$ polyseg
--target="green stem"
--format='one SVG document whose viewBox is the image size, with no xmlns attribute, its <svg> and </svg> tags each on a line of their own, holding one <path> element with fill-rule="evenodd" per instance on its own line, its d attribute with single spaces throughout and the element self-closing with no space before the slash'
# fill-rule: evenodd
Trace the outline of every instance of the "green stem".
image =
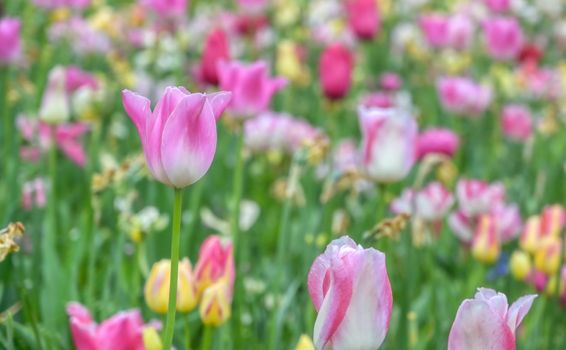
<svg viewBox="0 0 566 350">
<path fill-rule="evenodd" d="M 171 268 L 170 281 L 169 298 L 164 337 L 164 349 L 170 349 L 172 344 L 173 338 L 176 307 L 176 298 L 178 274 L 179 249 L 180 243 L 181 212 L 182 206 L 182 189 L 175 189 L 175 198 L 173 216 L 171 247 Z"/>
<path fill-rule="evenodd" d="M 190 350 L 191 349 L 190 332 L 190 319 L 188 315 L 187 316 L 185 319 L 185 339 L 186 343 L 185 348 L 186 350 Z"/>
<path fill-rule="evenodd" d="M 202 339 L 201 346 L 201 350 L 207 350 L 211 349 L 212 345 L 212 337 L 214 329 L 213 327 L 209 326 L 204 326 L 203 338 Z"/>
</svg>

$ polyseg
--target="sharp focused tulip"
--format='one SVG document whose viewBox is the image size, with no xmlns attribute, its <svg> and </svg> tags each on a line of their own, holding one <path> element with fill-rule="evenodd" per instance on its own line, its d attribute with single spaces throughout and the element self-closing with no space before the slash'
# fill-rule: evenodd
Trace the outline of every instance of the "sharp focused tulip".
<svg viewBox="0 0 566 350">
<path fill-rule="evenodd" d="M 417 124 L 414 118 L 407 112 L 396 108 L 384 109 L 359 106 L 358 111 L 359 121 L 363 139 L 362 145 L 363 149 L 363 164 L 368 175 L 377 182 L 396 182 L 408 175 L 416 159 Z"/>
<path fill-rule="evenodd" d="M 352 53 L 342 44 L 337 43 L 328 46 L 325 48 L 320 57 L 319 64 L 319 69 L 320 81 L 323 93 L 329 100 L 337 100 L 342 98 L 347 95 L 351 85 L 354 60 Z"/>
<path fill-rule="evenodd" d="M 7 17 L 0 19 L 0 42 L 2 43 L 0 46 L 0 65 L 4 63 L 15 63 L 21 54 L 21 43 L 20 30 L 21 24 L 19 19 Z"/>
<path fill-rule="evenodd" d="M 523 34 L 519 23 L 515 17 L 494 17 L 485 21 L 484 28 L 485 41 L 487 46 L 487 50 L 490 56 L 496 59 L 507 60 L 516 58 L 523 46 L 524 40 Z"/>
<path fill-rule="evenodd" d="M 226 275 L 205 289 L 200 302 L 199 311 L 203 324 L 213 326 L 219 326 L 228 320 L 231 316 L 232 284 Z"/>
<path fill-rule="evenodd" d="M 218 65 L 220 61 L 226 60 L 230 60 L 230 53 L 228 39 L 225 31 L 221 28 L 216 28 L 210 32 L 206 39 L 204 46 L 201 62 L 201 71 L 203 79 L 210 84 L 217 85 L 219 82 Z"/>
<path fill-rule="evenodd" d="M 169 297 L 171 265 L 170 260 L 161 260 L 153 265 L 145 285 L 144 292 L 145 301 L 151 310 L 163 314 L 167 312 Z M 176 309 L 180 312 L 188 312 L 194 309 L 197 304 L 197 291 L 195 278 L 194 278 L 191 265 L 189 260 L 186 258 L 179 263 L 179 270 L 177 292 L 177 298 Z"/>
<path fill-rule="evenodd" d="M 286 85 L 287 80 L 281 77 L 269 78 L 268 64 L 264 61 L 258 61 L 248 65 L 235 61 L 220 61 L 218 64 L 218 71 L 220 86 L 221 90 L 232 91 L 232 99 L 229 106 L 229 110 L 237 116 L 243 118 L 256 116 L 260 113 L 269 109 L 270 103 L 272 98 L 275 93 Z"/>
<path fill-rule="evenodd" d="M 316 348 L 320 350 L 330 348 L 335 350 L 358 349 L 377 349 L 382 343 L 388 331 L 392 308 L 392 292 L 386 268 L 385 255 L 379 251 L 372 248 L 364 249 L 346 236 L 330 243 L 323 254 L 315 260 L 308 275 L 308 287 L 310 296 L 318 314 L 315 324 L 313 340 Z"/>
<path fill-rule="evenodd" d="M 472 246 L 471 248 L 473 256 L 480 261 L 487 263 L 494 263 L 498 259 L 500 252 L 500 241 L 497 232 L 496 222 L 490 215 L 482 215 L 479 220 L 472 242 Z"/>
<path fill-rule="evenodd" d="M 235 269 L 232 243 L 228 241 L 223 242 L 219 236 L 213 235 L 207 238 L 203 243 L 199 252 L 199 258 L 195 270 L 195 275 L 197 282 L 198 296 L 202 295 L 206 289 L 221 279 L 226 277 L 229 295 L 232 296 L 232 288 L 235 277 Z"/>
<path fill-rule="evenodd" d="M 417 157 L 420 159 L 424 158 L 427 154 L 442 154 L 451 157 L 455 154 L 459 146 L 460 142 L 459 136 L 450 129 L 436 128 L 430 128 L 419 134 L 417 141 Z"/>
<path fill-rule="evenodd" d="M 501 116 L 501 125 L 504 135 L 511 139 L 521 141 L 525 141 L 531 136 L 533 127 L 533 120 L 530 112 L 526 107 L 519 105 L 508 105 L 503 110 Z"/>
<path fill-rule="evenodd" d="M 117 314 L 99 324 L 94 323 L 89 311 L 85 307 L 78 303 L 74 302 L 67 304 L 66 309 L 69 319 L 72 337 L 74 345 L 77 350 L 99 350 L 103 349 L 126 350 L 144 350 L 143 332 L 145 327 L 157 327 L 154 325 L 144 325 L 143 319 L 139 310 L 124 311 Z"/>
<path fill-rule="evenodd" d="M 346 0 L 345 4 L 348 17 L 349 26 L 358 38 L 364 40 L 370 40 L 375 36 L 379 29 L 380 23 L 379 11 L 375 0 Z"/>
<path fill-rule="evenodd" d="M 492 349 L 511 350 L 516 348 L 516 330 L 528 312 L 537 295 L 527 295 L 520 298 L 509 307 L 506 296 L 491 289 L 479 288 L 474 298 L 464 300 L 458 310 L 448 338 L 448 350 L 475 350 Z"/>
<path fill-rule="evenodd" d="M 208 170 L 215 155 L 217 137 L 216 130 L 216 121 L 230 101 L 231 93 L 221 92 L 212 94 L 190 93 L 182 87 L 168 87 L 160 99 L 152 112 L 150 108 L 150 101 L 146 98 L 127 90 L 122 91 L 122 99 L 126 112 L 135 125 L 141 140 L 147 164 L 152 175 L 159 181 L 167 185 L 177 188 L 182 188 L 192 184 L 200 179 Z"/>
</svg>

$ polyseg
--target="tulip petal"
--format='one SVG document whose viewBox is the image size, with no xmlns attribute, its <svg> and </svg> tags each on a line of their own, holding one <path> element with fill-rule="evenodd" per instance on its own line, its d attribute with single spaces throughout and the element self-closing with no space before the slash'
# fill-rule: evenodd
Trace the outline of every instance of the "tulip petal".
<svg viewBox="0 0 566 350">
<path fill-rule="evenodd" d="M 142 96 L 132 92 L 128 90 L 122 90 L 122 100 L 125 110 L 129 117 L 133 122 L 137 130 L 143 146 L 145 144 L 146 134 L 146 124 L 151 117 L 150 100 Z"/>
<path fill-rule="evenodd" d="M 232 96 L 232 92 L 226 92 L 222 91 L 217 93 L 209 94 L 207 97 L 211 106 L 216 120 L 218 120 L 231 101 Z"/>
<path fill-rule="evenodd" d="M 515 349 L 515 339 L 504 318 L 500 315 L 494 312 L 488 303 L 483 300 L 473 300 L 467 299 L 460 306 L 450 332 L 448 343 L 448 350 L 472 350 L 495 349 Z"/>
<path fill-rule="evenodd" d="M 100 343 L 99 349 L 130 350 L 143 350 L 144 348 L 142 331 L 144 324 L 139 310 L 132 310 L 118 313 L 109 319 L 102 322 L 97 329 L 97 338 L 99 339 Z"/>
<path fill-rule="evenodd" d="M 163 131 L 161 150 L 161 160 L 167 176 L 173 186 L 180 188 L 185 187 L 197 181 L 207 172 L 211 164 L 215 153 L 217 140 L 215 119 L 212 107 L 206 100 L 206 96 L 202 94 L 190 94 L 181 100 L 165 124 Z"/>
<path fill-rule="evenodd" d="M 524 318 L 530 309 L 534 300 L 538 295 L 526 295 L 516 300 L 510 307 L 507 316 L 507 323 L 513 334 L 517 328 L 521 323 Z"/>
</svg>

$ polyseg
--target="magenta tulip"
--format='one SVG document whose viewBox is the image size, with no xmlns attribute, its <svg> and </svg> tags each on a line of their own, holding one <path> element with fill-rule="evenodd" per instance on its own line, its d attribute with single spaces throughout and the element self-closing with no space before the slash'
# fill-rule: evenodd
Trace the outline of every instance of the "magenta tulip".
<svg viewBox="0 0 566 350">
<path fill-rule="evenodd" d="M 420 160 L 429 154 L 441 154 L 452 157 L 458 149 L 460 141 L 458 135 L 449 129 L 437 128 L 430 128 L 419 134 L 417 141 L 417 156 Z"/>
<path fill-rule="evenodd" d="M 218 71 L 220 87 L 223 90 L 232 92 L 232 99 L 228 109 L 238 117 L 246 118 L 256 116 L 260 113 L 269 109 L 270 103 L 273 96 L 276 92 L 284 87 L 287 83 L 286 79 L 280 77 L 272 78 L 269 77 L 268 64 L 264 61 L 257 61 L 251 64 L 245 64 L 235 61 L 220 61 L 218 64 Z"/>
<path fill-rule="evenodd" d="M 448 350 L 478 350 L 487 349 L 512 350 L 516 348 L 516 330 L 530 309 L 537 295 L 527 295 L 520 298 L 509 307 L 506 296 L 491 289 L 479 288 L 474 298 L 464 300 L 458 310 L 448 338 Z"/>
<path fill-rule="evenodd" d="M 517 19 L 513 17 L 495 17 L 487 20 L 484 24 L 484 30 L 485 40 L 487 47 L 487 51 L 492 58 L 502 60 L 507 60 L 516 58 L 523 47 L 524 43 L 524 37 L 519 23 Z"/>
<path fill-rule="evenodd" d="M 491 104 L 492 92 L 489 87 L 476 83 L 472 79 L 465 77 L 440 77 L 437 82 L 437 88 L 442 106 L 447 111 L 471 117 L 480 116 L 487 108 Z"/>
<path fill-rule="evenodd" d="M 367 108 L 359 105 L 358 110 L 359 122 L 363 137 L 363 164 L 368 175 L 375 181 L 386 183 L 399 181 L 408 175 L 416 159 L 417 124 L 414 118 L 407 112 L 397 108 L 382 109 L 378 108 Z"/>
<path fill-rule="evenodd" d="M 484 0 L 485 5 L 493 12 L 506 12 L 510 10 L 511 2 L 511 0 Z"/>
<path fill-rule="evenodd" d="M 321 55 L 319 65 L 319 72 L 321 85 L 324 95 L 331 100 L 337 100 L 343 98 L 348 92 L 350 88 L 352 80 L 352 75 L 354 60 L 353 56 L 348 49 L 343 45 L 338 43 L 327 46 Z"/>
<path fill-rule="evenodd" d="M 505 200 L 505 187 L 500 183 L 496 183 L 490 184 L 484 181 L 473 179 L 462 179 L 457 182 L 456 191 L 459 205 L 464 214 L 468 216 L 475 216 L 488 213 L 497 205 L 502 204 Z"/>
<path fill-rule="evenodd" d="M 168 87 L 165 91 L 152 112 L 150 108 L 150 101 L 146 98 L 127 90 L 122 91 L 122 98 L 125 110 L 135 125 L 141 140 L 147 165 L 153 176 L 159 181 L 167 185 L 177 188 L 182 188 L 192 184 L 200 179 L 208 170 L 212 163 L 216 148 L 217 137 L 216 130 L 216 121 L 230 101 L 231 94 L 227 92 L 221 92 L 212 94 L 192 93 L 181 87 Z"/>
<path fill-rule="evenodd" d="M 19 19 L 7 17 L 0 19 L 0 64 L 7 63 L 15 63 L 21 54 L 21 43 L 20 30 L 21 24 Z"/>
<path fill-rule="evenodd" d="M 527 107 L 520 105 L 507 105 L 503 110 L 501 116 L 501 125 L 504 135 L 513 140 L 521 141 L 525 141 L 531 136 L 533 129 L 533 122 L 531 114 Z"/>
<path fill-rule="evenodd" d="M 379 13 L 376 0 L 346 0 L 345 4 L 348 17 L 348 23 L 354 34 L 361 40 L 370 40 L 375 36 L 379 29 L 380 23 Z"/>
<path fill-rule="evenodd" d="M 422 15 L 419 19 L 419 24 L 420 28 L 424 35 L 426 41 L 430 46 L 435 48 L 444 47 L 447 43 L 448 36 L 447 38 L 448 19 L 445 15 L 433 13 Z"/>
<path fill-rule="evenodd" d="M 381 252 L 372 248 L 364 249 L 348 237 L 344 236 L 331 242 L 326 249 L 324 253 L 315 260 L 308 275 L 308 289 L 313 303 L 318 313 L 314 328 L 314 334 L 313 338 L 316 348 L 320 350 L 331 348 L 335 350 L 364 349 L 377 349 L 382 343 L 388 331 L 393 302 L 391 287 L 387 272 L 385 255 Z"/>
<path fill-rule="evenodd" d="M 207 83 L 215 85 L 219 84 L 218 63 L 221 61 L 230 59 L 230 54 L 229 45 L 226 33 L 222 28 L 216 28 L 210 32 L 205 42 L 201 62 L 201 73 L 203 78 Z"/>
<path fill-rule="evenodd" d="M 167 16 L 171 17 L 176 16 L 182 16 L 186 14 L 187 10 L 187 0 L 141 0 L 141 4 L 146 7 L 156 12 L 162 16 Z"/>
</svg>

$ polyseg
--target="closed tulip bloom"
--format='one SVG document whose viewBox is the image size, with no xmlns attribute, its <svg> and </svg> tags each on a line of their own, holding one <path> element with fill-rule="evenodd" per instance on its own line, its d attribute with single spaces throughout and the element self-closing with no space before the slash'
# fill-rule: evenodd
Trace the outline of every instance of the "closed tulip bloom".
<svg viewBox="0 0 566 350">
<path fill-rule="evenodd" d="M 494 17 L 485 21 L 484 26 L 485 41 L 487 46 L 487 51 L 492 58 L 502 60 L 507 60 L 516 58 L 523 46 L 524 42 L 523 34 L 519 23 L 517 19 L 513 17 Z"/>
<path fill-rule="evenodd" d="M 395 91 L 399 90 L 402 86 L 403 82 L 401 78 L 398 74 L 391 72 L 387 72 L 383 74 L 382 74 L 380 78 L 380 85 L 382 89 L 390 91 Z"/>
<path fill-rule="evenodd" d="M 207 37 L 204 46 L 201 62 L 201 71 L 203 79 L 210 84 L 216 85 L 219 83 L 218 64 L 221 61 L 230 59 L 230 52 L 228 40 L 226 33 L 222 28 L 216 28 L 211 31 Z"/>
<path fill-rule="evenodd" d="M 203 243 L 200 248 L 198 261 L 195 270 L 195 274 L 197 282 L 198 296 L 202 295 L 206 289 L 221 279 L 226 277 L 228 290 L 231 297 L 235 274 L 235 269 L 232 243 L 229 241 L 223 241 L 218 235 L 210 235 Z"/>
<path fill-rule="evenodd" d="M 319 73 L 322 90 L 325 96 L 331 100 L 337 100 L 346 96 L 351 86 L 352 80 L 352 75 L 354 59 L 352 54 L 344 44 L 337 43 L 329 45 L 325 48 L 320 57 L 319 64 Z"/>
<path fill-rule="evenodd" d="M 135 125 L 141 140 L 147 165 L 154 178 L 167 185 L 177 188 L 182 188 L 192 184 L 200 179 L 208 170 L 215 155 L 217 137 L 216 130 L 216 121 L 230 101 L 231 93 L 221 92 L 212 94 L 192 93 L 181 87 L 168 87 L 160 99 L 152 112 L 150 108 L 150 101 L 146 98 L 127 90 L 122 91 L 122 99 L 126 112 Z"/>
<path fill-rule="evenodd" d="M 245 64 L 235 61 L 219 61 L 217 65 L 218 70 L 218 74 L 221 90 L 232 91 L 232 99 L 228 109 L 238 117 L 242 118 L 253 117 L 264 111 L 268 110 L 270 105 L 271 100 L 274 94 L 285 86 L 287 82 L 286 78 L 278 77 L 272 78 L 269 76 L 268 65 L 266 61 L 257 61 L 251 64 Z"/>
<path fill-rule="evenodd" d="M 541 233 L 546 236 L 550 235 L 553 236 L 558 236 L 563 228 L 566 227 L 566 210 L 560 204 L 555 204 L 545 207 L 541 215 Z"/>
<path fill-rule="evenodd" d="M 494 219 L 489 215 L 482 215 L 480 218 L 473 237 L 471 250 L 474 257 L 480 261 L 487 263 L 494 263 L 498 258 L 500 254 L 500 243 L 497 232 L 496 223 Z"/>
<path fill-rule="evenodd" d="M 455 154 L 458 149 L 460 142 L 459 135 L 449 129 L 439 128 L 431 128 L 425 130 L 419 134 L 417 141 L 417 156 L 419 160 L 430 154 L 442 154 L 451 157 Z"/>
<path fill-rule="evenodd" d="M 501 183 L 496 183 L 490 184 L 481 180 L 469 179 L 462 179 L 458 181 L 456 188 L 456 193 L 461 210 L 468 216 L 476 216 L 476 215 L 489 213 L 496 204 L 501 203 L 505 200 L 505 189 Z"/>
<path fill-rule="evenodd" d="M 509 264 L 509 268 L 511 273 L 516 279 L 521 281 L 526 279 L 531 271 L 532 265 L 531 260 L 529 254 L 525 253 L 526 252 L 520 250 L 516 250 L 511 256 Z"/>
<path fill-rule="evenodd" d="M 211 326 L 219 326 L 226 322 L 230 318 L 231 314 L 232 286 L 227 277 L 225 276 L 206 288 L 202 296 L 199 308 L 200 315 L 203 324 Z"/>
<path fill-rule="evenodd" d="M 21 55 L 21 39 L 20 30 L 21 24 L 19 19 L 7 17 L 0 19 L 0 42 L 2 43 L 0 46 L 0 65 L 6 63 L 15 63 Z"/>
<path fill-rule="evenodd" d="M 541 220 L 540 216 L 532 216 L 527 219 L 520 236 L 519 244 L 522 249 L 530 253 L 535 253 L 542 237 L 541 226 Z"/>
<path fill-rule="evenodd" d="M 415 199 L 418 217 L 428 222 L 435 222 L 443 219 L 454 203 L 454 197 L 440 182 L 432 182 L 418 192 Z"/>
<path fill-rule="evenodd" d="M 308 288 L 311 299 L 318 313 L 314 328 L 313 339 L 317 350 L 332 348 L 336 350 L 369 349 L 377 349 L 382 343 L 388 331 L 392 308 L 392 292 L 386 268 L 385 255 L 379 251 L 372 248 L 364 249 L 348 237 L 345 236 L 330 243 L 323 254 L 316 258 L 308 274 Z"/>
<path fill-rule="evenodd" d="M 167 312 L 169 297 L 169 285 L 171 269 L 171 261 L 165 259 L 158 262 L 153 265 L 145 285 L 144 292 L 145 300 L 150 309 L 158 313 L 164 314 Z M 179 263 L 179 269 L 177 293 L 177 300 L 176 309 L 180 312 L 188 312 L 194 309 L 197 304 L 197 295 L 196 282 L 193 274 L 191 265 L 189 260 L 186 258 Z"/>
<path fill-rule="evenodd" d="M 447 31 L 448 23 L 449 19 L 444 15 L 435 13 L 423 15 L 419 18 L 419 24 L 421 31 L 422 31 L 427 42 L 431 46 L 437 48 L 445 46 L 447 42 Z"/>
<path fill-rule="evenodd" d="M 511 350 L 516 348 L 516 330 L 530 309 L 537 295 L 527 295 L 520 298 L 509 307 L 506 296 L 491 289 L 479 288 L 473 299 L 467 299 L 463 301 L 458 310 L 453 324 L 450 331 L 448 342 L 448 350 L 477 350 L 492 349 Z"/>
<path fill-rule="evenodd" d="M 375 36 L 379 29 L 380 24 L 380 20 L 377 2 L 374 0 L 346 0 L 346 9 L 348 16 L 348 22 L 351 29 L 358 38 L 362 40 L 371 40 Z"/>
<path fill-rule="evenodd" d="M 560 266 L 561 260 L 561 254 L 562 242 L 560 238 L 551 236 L 548 236 L 541 240 L 539 244 L 535 253 L 534 260 L 534 264 L 535 268 L 549 275 L 554 275 L 558 270 Z"/>
<path fill-rule="evenodd" d="M 520 234 L 522 226 L 522 220 L 518 206 L 515 204 L 509 204 L 497 203 L 491 210 L 490 215 L 495 221 L 498 235 L 502 243 L 510 241 L 516 238 Z"/>
<path fill-rule="evenodd" d="M 484 0 L 485 5 L 493 12 L 506 12 L 510 10 L 511 2 L 511 0 Z"/>
<path fill-rule="evenodd" d="M 414 118 L 405 111 L 394 108 L 384 109 L 359 106 L 358 111 L 359 121 L 363 139 L 362 143 L 363 163 L 367 173 L 374 181 L 388 183 L 402 180 L 410 171 L 415 161 L 416 157 L 417 124 Z"/>
<path fill-rule="evenodd" d="M 531 136 L 533 129 L 533 120 L 530 111 L 525 106 L 517 105 L 507 105 L 503 110 L 501 116 L 501 125 L 504 135 L 511 139 L 519 141 L 525 141 Z"/>
<path fill-rule="evenodd" d="M 186 14 L 187 8 L 187 0 L 140 0 L 141 4 L 146 7 L 154 11 L 162 16 L 182 16 Z"/>
</svg>

